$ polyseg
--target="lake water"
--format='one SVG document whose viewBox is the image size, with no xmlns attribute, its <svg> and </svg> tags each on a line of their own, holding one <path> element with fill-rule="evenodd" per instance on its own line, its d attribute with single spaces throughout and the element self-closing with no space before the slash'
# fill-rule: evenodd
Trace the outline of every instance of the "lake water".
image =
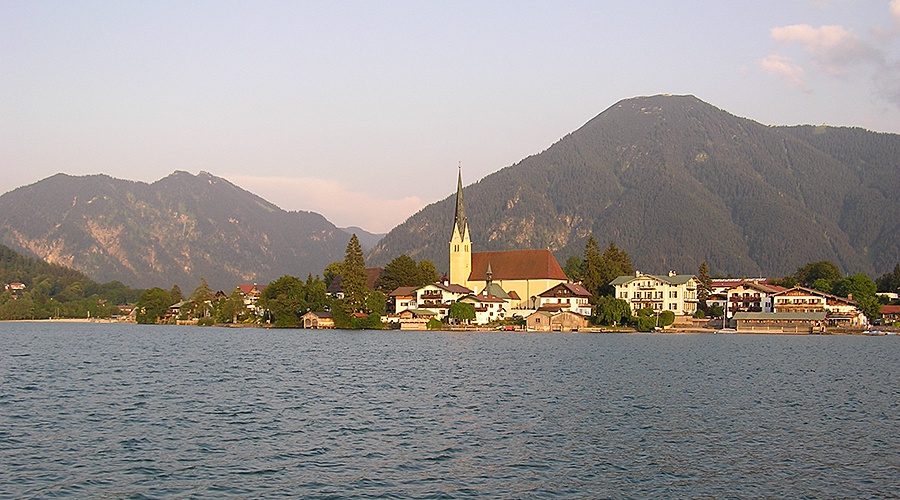
<svg viewBox="0 0 900 500">
<path fill-rule="evenodd" d="M 0 331 L 0 498 L 42 498 L 399 497 L 403 498 L 792 497 L 888 497 L 900 491 L 900 337 L 372 332 L 234 329 L 103 324 L 2 323 Z"/>
</svg>

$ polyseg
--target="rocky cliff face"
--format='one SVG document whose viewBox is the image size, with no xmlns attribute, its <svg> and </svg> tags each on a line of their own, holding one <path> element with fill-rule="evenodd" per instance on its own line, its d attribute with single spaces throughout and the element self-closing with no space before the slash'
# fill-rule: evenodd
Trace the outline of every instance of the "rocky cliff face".
<svg viewBox="0 0 900 500">
<path fill-rule="evenodd" d="M 152 184 L 115 179 L 104 175 L 77 177 L 60 174 L 0 196 L 0 240 L 12 248 L 83 272 L 100 282 L 116 280 L 137 287 L 171 287 L 174 283 L 189 291 L 204 278 L 214 287 L 227 290 L 239 283 L 256 282 L 265 283 L 287 274 L 304 277 L 309 273 L 320 274 L 328 263 L 342 259 L 349 236 L 318 214 L 307 212 L 288 212 L 222 179 L 204 172 L 195 176 L 185 172 L 177 172 Z"/>
</svg>

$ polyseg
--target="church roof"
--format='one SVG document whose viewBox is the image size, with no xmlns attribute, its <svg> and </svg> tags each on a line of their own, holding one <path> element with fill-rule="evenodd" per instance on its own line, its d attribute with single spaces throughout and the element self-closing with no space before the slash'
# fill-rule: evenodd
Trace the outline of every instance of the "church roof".
<svg viewBox="0 0 900 500">
<path fill-rule="evenodd" d="M 487 269 L 489 263 L 491 268 L 493 281 L 506 280 L 551 279 L 566 280 L 567 277 L 550 251 L 543 248 L 543 250 L 523 250 L 484 252 L 475 252 L 471 253 L 472 265 L 469 281 L 487 281 Z"/>
</svg>

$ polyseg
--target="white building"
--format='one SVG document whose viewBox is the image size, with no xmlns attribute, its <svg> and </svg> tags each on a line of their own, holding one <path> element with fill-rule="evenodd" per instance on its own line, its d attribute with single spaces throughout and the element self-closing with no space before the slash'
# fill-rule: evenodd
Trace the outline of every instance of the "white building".
<svg viewBox="0 0 900 500">
<path fill-rule="evenodd" d="M 665 275 L 649 275 L 636 271 L 633 276 L 619 276 L 609 284 L 615 286 L 615 296 L 629 303 L 632 311 L 648 308 L 658 312 L 669 310 L 680 316 L 692 316 L 697 310 L 698 303 L 697 296 L 697 280 L 695 275 L 683 275 L 677 274 L 673 271 Z"/>
</svg>

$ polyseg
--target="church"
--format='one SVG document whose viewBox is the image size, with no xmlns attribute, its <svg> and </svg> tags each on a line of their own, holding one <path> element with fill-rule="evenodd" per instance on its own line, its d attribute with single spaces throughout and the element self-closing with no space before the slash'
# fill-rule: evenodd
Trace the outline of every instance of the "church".
<svg viewBox="0 0 900 500">
<path fill-rule="evenodd" d="M 567 277 L 553 255 L 549 250 L 529 250 L 478 252 L 473 252 L 464 204 L 462 178 L 459 172 L 454 221 L 450 242 L 450 252 L 449 265 L 451 283 L 461 285 L 479 293 L 490 287 L 489 294 L 496 295 L 493 291 L 497 285 L 509 295 L 512 307 L 534 309 L 538 295 L 559 284 L 567 282 Z"/>
</svg>

